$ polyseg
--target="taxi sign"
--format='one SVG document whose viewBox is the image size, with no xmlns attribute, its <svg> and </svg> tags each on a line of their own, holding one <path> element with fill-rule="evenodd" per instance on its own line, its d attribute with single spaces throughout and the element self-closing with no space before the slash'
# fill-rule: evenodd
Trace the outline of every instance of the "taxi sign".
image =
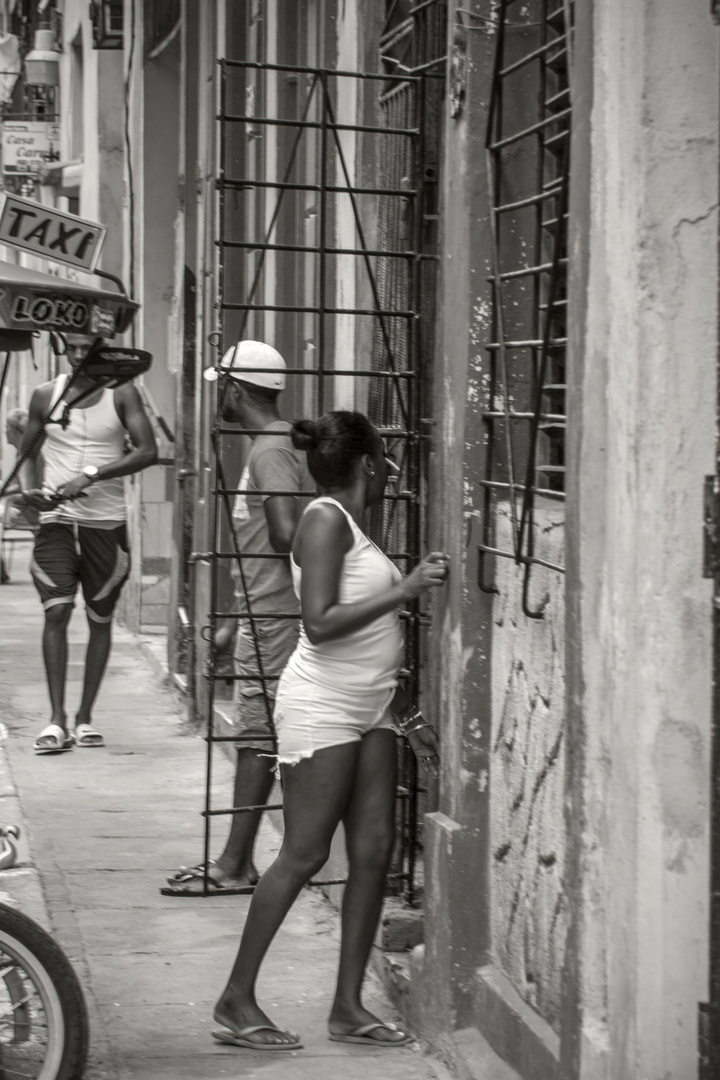
<svg viewBox="0 0 720 1080">
<path fill-rule="evenodd" d="M 87 271 L 93 271 L 107 230 L 104 226 L 25 198 L 7 192 L 0 214 L 0 242 L 25 251 Z"/>
</svg>

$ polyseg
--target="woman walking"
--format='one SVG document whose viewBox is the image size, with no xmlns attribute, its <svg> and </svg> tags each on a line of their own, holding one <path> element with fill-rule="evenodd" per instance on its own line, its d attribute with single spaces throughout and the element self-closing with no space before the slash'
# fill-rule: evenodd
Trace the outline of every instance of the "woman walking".
<svg viewBox="0 0 720 1080">
<path fill-rule="evenodd" d="M 309 470 L 324 494 L 308 506 L 300 522 L 291 551 L 291 568 L 303 615 L 300 640 L 278 684 L 275 712 L 283 786 L 284 839 L 279 855 L 257 884 L 230 979 L 216 1006 L 213 1018 L 224 1027 L 212 1034 L 220 1042 L 262 1050 L 290 1050 L 302 1047 L 298 1035 L 278 1029 L 255 1001 L 255 982 L 267 949 L 303 885 L 325 864 L 337 825 L 343 821 L 349 867 L 342 908 L 340 961 L 335 995 L 329 1018 L 329 1039 L 388 1047 L 404 1046 L 412 1037 L 375 1018 L 361 1003 L 361 987 L 382 906 L 384 887 L 393 845 L 396 774 L 395 729 L 405 732 L 422 767 L 438 771 L 438 737 L 417 710 L 407 712 L 404 692 L 396 684 L 403 647 L 397 610 L 446 580 L 448 559 L 438 552 L 426 557 L 405 579 L 362 529 L 366 509 L 380 502 L 389 476 L 383 439 L 363 414 L 333 411 L 315 422 L 299 421 L 292 427 L 293 444 L 307 453 Z"/>
</svg>

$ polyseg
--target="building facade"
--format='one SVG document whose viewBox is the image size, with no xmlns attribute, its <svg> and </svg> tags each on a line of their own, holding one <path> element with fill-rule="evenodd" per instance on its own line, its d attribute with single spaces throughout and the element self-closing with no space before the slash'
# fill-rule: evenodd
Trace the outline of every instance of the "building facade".
<svg viewBox="0 0 720 1080">
<path fill-rule="evenodd" d="M 403 567 L 425 549 L 448 550 L 453 568 L 445 595 L 408 619 L 408 655 L 423 707 L 441 731 L 443 764 L 439 787 L 419 792 L 410 774 L 402 815 L 404 903 L 424 912 L 423 941 L 393 965 L 397 995 L 413 1026 L 465 1076 L 501 1068 L 526 1080 L 707 1080 L 720 1065 L 720 978 L 711 944 L 713 757 L 714 586 L 702 528 L 713 509 L 703 481 L 716 471 L 717 377 L 718 33 L 706 0 L 468 0 L 352 0 L 123 1 L 113 48 L 94 48 L 108 4 L 54 4 L 60 55 L 60 160 L 42 178 L 39 196 L 109 225 L 114 238 L 102 256 L 142 305 L 134 342 L 156 356 L 144 388 L 168 462 L 142 476 L 133 492 L 138 565 L 124 615 L 132 627 L 168 626 L 168 660 L 196 721 L 207 721 L 214 703 L 212 627 L 232 603 L 226 506 L 243 462 L 243 437 L 218 428 L 212 391 L 201 375 L 238 336 L 269 339 L 292 368 L 284 413 L 307 416 L 330 407 L 361 407 L 406 448 L 402 500 L 373 525 Z"/>
<path fill-rule="evenodd" d="M 717 330 L 717 33 L 704 0 L 684 5 L 578 0 L 573 4 L 363 5 L 255 3 L 217 11 L 216 33 L 198 26 L 201 79 L 218 57 L 258 65 L 227 90 L 226 109 L 237 117 L 236 145 L 214 146 L 201 118 L 194 176 L 213 176 L 213 155 L 257 156 L 266 184 L 281 182 L 282 135 L 269 136 L 261 119 L 294 116 L 286 100 L 311 71 L 267 81 L 268 65 L 385 75 L 390 93 L 425 68 L 430 97 L 440 74 L 443 105 L 423 130 L 423 220 L 416 252 L 439 268 L 423 276 L 425 301 L 434 318 L 416 355 L 423 368 L 421 542 L 452 554 L 451 584 L 421 630 L 422 702 L 442 729 L 443 780 L 423 801 L 424 943 L 413 951 L 403 999 L 415 1024 L 462 1070 L 492 1051 L 523 1077 L 690 1077 L 706 1068 L 698 1051 L 710 990 L 710 805 L 713 644 L 712 585 L 703 578 L 703 480 L 714 469 Z M 267 241 L 275 203 L 255 190 L 224 233 L 208 185 L 196 189 L 193 280 L 209 292 L 196 292 L 195 415 L 204 413 L 199 372 L 217 278 L 225 273 L 224 297 L 248 271 L 222 244 Z M 249 309 L 247 281 L 213 329 L 269 336 L 301 368 L 318 344 L 295 308 L 320 286 L 299 255 L 292 285 L 283 276 L 279 250 Z M 327 306 L 362 309 L 374 299 L 357 264 L 342 254 L 325 282 Z M 372 149 L 371 131 L 346 132 L 346 167 L 358 185 L 384 187 L 386 156 Z M 382 92 L 348 79 L 333 122 L 369 128 L 382 123 Z M 358 368 L 373 354 L 360 316 L 339 315 L 324 346 L 331 366 L 353 350 Z M 275 245 L 306 246 L 318 206 L 306 193 L 290 224 L 277 218 Z M 328 223 L 327 244 L 346 252 L 356 246 L 358 222 L 344 207 Z M 358 216 L 377 251 L 382 250 L 383 197 Z M 337 384 L 334 401 L 371 407 L 360 386 Z M 211 460 L 202 447 L 196 459 L 196 484 Z M 291 407 L 308 409 L 307 392 L 298 387 Z M 195 566 L 195 589 L 208 568 Z M 327 166 L 342 187 L 336 159 Z"/>
</svg>

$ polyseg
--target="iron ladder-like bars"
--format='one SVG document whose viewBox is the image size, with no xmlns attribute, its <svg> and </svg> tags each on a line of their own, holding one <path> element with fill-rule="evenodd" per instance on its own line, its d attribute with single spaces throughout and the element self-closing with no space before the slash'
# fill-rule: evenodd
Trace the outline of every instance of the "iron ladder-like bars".
<svg viewBox="0 0 720 1080">
<path fill-rule="evenodd" d="M 571 107 L 572 0 L 535 0 L 520 12 L 516 0 L 501 0 L 497 16 L 497 38 L 486 146 L 492 237 L 491 270 L 493 340 L 486 345 L 490 373 L 488 404 L 482 415 L 488 436 L 484 489 L 483 535 L 479 550 L 479 587 L 493 593 L 496 587 L 487 577 L 488 559 L 508 556 L 524 567 L 523 611 L 530 618 L 542 618 L 543 605 L 534 610 L 528 602 L 531 567 L 539 565 L 562 573 L 564 567 L 536 556 L 533 545 L 536 498 L 564 500 L 565 358 L 567 343 L 567 245 Z M 512 550 L 502 550 L 492 541 L 498 500 L 507 499 L 511 520 Z"/>
<path fill-rule="evenodd" d="M 287 369 L 291 379 L 312 381 L 318 413 L 330 407 L 335 379 L 349 379 L 379 384 L 393 399 L 397 422 L 385 431 L 402 446 L 401 479 L 413 481 L 385 499 L 392 511 L 384 515 L 377 539 L 389 535 L 399 507 L 405 508 L 402 544 L 388 556 L 409 570 L 419 556 L 419 519 L 417 507 L 421 470 L 420 398 L 416 391 L 420 277 L 426 255 L 413 244 L 403 250 L 374 249 L 366 241 L 361 198 L 401 199 L 411 206 L 421 203 L 418 182 L 398 188 L 357 184 L 346 159 L 341 133 L 403 139 L 416 149 L 419 133 L 416 126 L 398 128 L 369 124 L 345 124 L 336 115 L 337 80 L 384 81 L 386 76 L 306 67 L 222 61 L 220 77 L 220 172 L 217 182 L 220 223 L 219 340 L 227 340 L 229 320 L 240 316 L 231 340 L 248 336 L 249 323 L 272 312 L 312 318 L 316 329 L 314 363 Z M 279 805 L 214 808 L 212 797 L 214 747 L 221 742 L 242 742 L 242 736 L 217 734 L 215 716 L 215 684 L 225 676 L 217 672 L 215 636 L 218 619 L 246 618 L 253 632 L 258 669 L 255 678 L 262 686 L 268 718 L 273 719 L 268 687 L 280 674 L 263 670 L 255 623 L 264 618 L 297 618 L 296 613 L 276 613 L 270 616 L 255 609 L 247 594 L 243 569 L 246 560 L 264 556 L 241 550 L 232 523 L 232 501 L 241 491 L 227 480 L 221 440 L 244 435 L 262 437 L 262 433 L 223 426 L 219 401 L 212 433 L 215 461 L 212 549 L 206 556 L 211 565 L 211 610 L 208 614 L 208 711 L 204 862 L 207 869 L 210 856 L 212 817 L 279 809 Z M 226 90 L 233 71 L 275 78 L 280 74 L 306 80 L 307 94 L 298 118 L 229 111 Z M 254 175 L 252 170 L 237 176 L 229 166 L 228 128 L 250 124 L 255 132 L 287 127 L 292 135 L 284 169 L 274 177 Z M 267 301 L 263 273 L 268 254 L 315 259 L 315 302 Z M 332 365 L 332 338 L 327 325 L 347 317 L 372 319 L 379 331 L 382 357 L 366 368 Z M 409 778 L 398 789 L 401 825 L 400 857 L 390 878 L 412 904 L 415 897 L 415 809 L 418 782 L 413 767 Z M 276 192 L 275 208 L 265 218 L 262 238 L 228 237 L 225 201 L 238 192 Z M 286 197 L 316 195 L 321 212 L 316 243 L 287 242 L 277 236 Z M 346 305 L 330 302 L 338 271 L 331 261 L 340 258 L 359 260 L 365 272 L 368 303 Z M 407 269 L 407 300 L 403 305 L 384 306 L 374 271 L 379 259 L 401 261 Z M 237 565 L 247 610 L 241 616 L 222 609 L 219 600 L 219 566 L 229 559 Z M 329 201 L 343 196 L 349 200 L 356 244 L 334 244 L 327 240 L 338 210 Z M 302 143 L 310 131 L 318 136 L 319 176 L 312 184 L 298 175 L 302 161 Z M 236 299 L 226 276 L 232 251 L 246 252 L 246 269 L 255 257 L 255 268 L 245 275 L 243 294 Z M 409 660 L 417 656 L 417 633 L 422 614 L 415 610 L 405 613 Z M 413 353 L 398 366 L 394 345 L 397 323 L 411 327 L 406 337 Z M 230 550 L 223 550 L 221 538 L 223 522 L 230 539 Z M 418 93 L 422 77 L 404 79 Z M 252 891 L 252 886 L 222 889 L 223 893 Z M 411 662 L 405 670 L 412 682 L 418 677 Z M 209 887 L 206 868 L 203 895 L 214 895 Z M 312 885 L 342 884 L 343 880 L 317 881 Z M 419 222 L 422 215 L 413 209 L 410 219 Z M 420 232 L 415 226 L 410 233 L 415 242 Z M 331 165 L 340 181 L 332 183 Z"/>
</svg>

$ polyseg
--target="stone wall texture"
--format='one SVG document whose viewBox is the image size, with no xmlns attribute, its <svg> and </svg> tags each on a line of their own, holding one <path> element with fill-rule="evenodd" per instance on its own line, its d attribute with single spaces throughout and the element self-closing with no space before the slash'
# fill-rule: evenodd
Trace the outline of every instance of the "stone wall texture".
<svg viewBox="0 0 720 1080">
<path fill-rule="evenodd" d="M 529 618 L 522 610 L 524 569 L 510 559 L 497 559 L 495 583 L 500 592 L 495 601 L 492 666 L 491 833 L 492 873 L 492 936 L 494 960 L 523 997 L 558 1031 L 562 974 L 568 912 L 564 894 L 565 824 L 563 817 L 565 753 L 564 575 L 540 566 L 532 567 L 529 593 L 530 609 L 542 608 L 543 618 Z M 535 524 L 535 555 L 545 560 L 562 566 L 564 539 L 563 507 L 541 509 Z M 497 514 L 497 547 L 511 551 L 511 527 L 507 507 Z"/>
</svg>

